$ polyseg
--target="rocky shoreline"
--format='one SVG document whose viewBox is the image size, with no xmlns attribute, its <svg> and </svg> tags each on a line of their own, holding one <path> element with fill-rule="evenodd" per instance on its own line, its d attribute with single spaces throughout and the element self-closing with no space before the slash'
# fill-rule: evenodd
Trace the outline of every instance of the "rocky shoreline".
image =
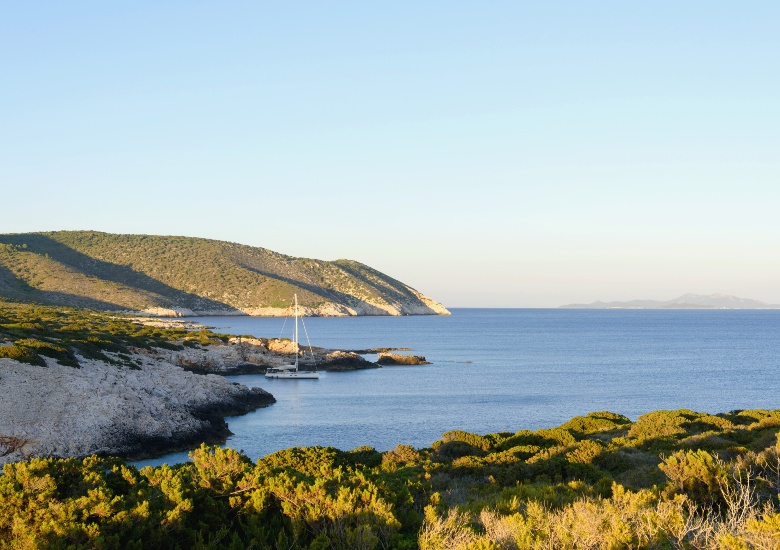
<svg viewBox="0 0 780 550">
<path fill-rule="evenodd" d="M 189 413 L 196 419 L 201 421 L 201 425 L 192 430 L 173 433 L 169 436 L 149 435 L 136 433 L 127 435 L 125 439 L 117 438 L 118 447 L 124 447 L 125 451 L 95 454 L 109 454 L 131 460 L 141 460 L 175 452 L 193 449 L 201 443 L 214 444 L 223 444 L 232 433 L 229 429 L 225 418 L 231 416 L 240 416 L 276 402 L 272 395 L 259 388 L 249 388 L 251 392 L 229 396 L 225 401 L 194 408 Z"/>
<path fill-rule="evenodd" d="M 200 375 L 188 372 L 161 358 L 138 353 L 133 355 L 134 368 L 80 358 L 80 369 L 61 365 L 47 358 L 45 368 L 0 358 L 0 390 L 4 396 L 0 403 L 0 464 L 41 456 L 65 457 L 98 454 L 137 458 L 194 446 L 203 441 L 214 443 L 223 442 L 230 433 L 224 420 L 225 416 L 245 413 L 275 402 L 272 395 L 259 388 L 249 388 L 216 375 Z"/>
<path fill-rule="evenodd" d="M 356 303 L 351 306 L 334 302 L 328 302 L 315 307 L 300 306 L 301 315 L 308 317 L 341 317 L 364 316 L 396 316 L 419 315 L 451 315 L 451 312 L 439 303 L 413 290 L 416 294 L 417 300 L 411 301 L 387 303 L 383 301 Z M 181 306 L 160 307 L 147 308 L 140 311 L 133 311 L 123 310 L 121 313 L 154 317 L 166 317 L 179 318 L 213 316 L 229 317 L 234 316 L 279 317 L 286 317 L 290 315 L 289 307 L 278 308 L 269 306 L 260 307 L 218 309 L 193 309 Z"/>
<path fill-rule="evenodd" d="M 226 380 L 223 375 L 264 373 L 267 368 L 290 363 L 296 353 L 290 340 L 234 337 L 225 342 L 213 339 L 206 343 L 183 345 L 180 350 L 131 348 L 130 360 L 122 365 L 79 357 L 80 368 L 62 365 L 46 357 L 46 367 L 21 363 L 12 359 L 0 358 L 0 464 L 41 456 L 68 457 L 98 454 L 137 459 L 193 448 L 202 442 L 222 444 L 231 433 L 223 418 L 247 413 L 276 402 L 272 395 L 260 388 L 252 388 Z M 299 358 L 301 369 L 343 371 L 381 367 L 355 352 L 313 348 Z M 381 353 L 389 349 L 357 350 L 363 353 Z"/>
<path fill-rule="evenodd" d="M 155 354 L 188 371 L 203 374 L 237 375 L 242 374 L 264 374 L 267 368 L 285 365 L 294 361 L 294 345 L 290 340 L 240 337 L 231 337 L 227 343 L 216 343 L 203 348 L 187 348 L 175 351 L 155 350 Z M 299 369 L 306 370 L 346 371 L 381 367 L 376 363 L 369 361 L 362 357 L 361 353 L 374 353 L 374 350 L 344 351 L 315 347 L 307 348 L 299 353 Z"/>
</svg>

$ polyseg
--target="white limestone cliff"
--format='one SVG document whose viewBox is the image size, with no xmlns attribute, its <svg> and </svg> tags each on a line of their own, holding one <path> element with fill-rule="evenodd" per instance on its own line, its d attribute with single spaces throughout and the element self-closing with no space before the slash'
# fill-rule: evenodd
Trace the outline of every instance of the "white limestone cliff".
<svg viewBox="0 0 780 550">
<path fill-rule="evenodd" d="M 7 359 L 0 359 L 0 446 L 0 464 L 36 456 L 82 456 L 95 453 L 135 456 L 196 444 L 202 440 L 224 440 L 227 431 L 221 416 L 244 413 L 273 402 L 273 396 L 258 388 L 249 388 L 213 374 L 193 374 L 171 362 L 172 357 L 162 350 L 153 354 L 135 353 L 132 358 L 140 364 L 138 370 L 80 357 L 81 369 L 60 365 L 54 360 L 46 359 L 47 367 L 34 366 Z M 195 360 L 195 350 L 188 350 Z"/>
</svg>

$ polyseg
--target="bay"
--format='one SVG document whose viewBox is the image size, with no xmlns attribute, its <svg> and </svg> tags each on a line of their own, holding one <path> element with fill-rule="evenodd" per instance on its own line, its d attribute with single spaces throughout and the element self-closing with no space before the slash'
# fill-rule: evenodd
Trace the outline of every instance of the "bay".
<svg viewBox="0 0 780 550">
<path fill-rule="evenodd" d="M 226 419 L 234 434 L 225 445 L 245 452 L 252 460 L 291 446 L 330 445 L 346 450 L 366 445 L 385 451 L 400 443 L 425 448 L 447 431 L 457 429 L 481 434 L 553 427 L 575 416 L 606 409 L 633 418 L 652 410 L 685 408 L 713 413 L 743 408 L 780 408 L 780 310 L 573 310 L 551 309 L 454 309 L 451 316 L 308 318 L 304 321 L 313 346 L 342 349 L 363 349 L 379 347 L 407 347 L 431 361 L 433 365 L 392 367 L 351 372 L 323 372 L 319 380 L 270 380 L 258 374 L 229 377 L 245 385 L 262 387 L 274 395 L 278 403 L 243 416 Z M 277 338 L 285 321 L 277 318 L 229 317 L 192 318 L 221 332 Z M 176 453 L 137 465 L 181 462 L 187 459 L 187 453 Z"/>
</svg>

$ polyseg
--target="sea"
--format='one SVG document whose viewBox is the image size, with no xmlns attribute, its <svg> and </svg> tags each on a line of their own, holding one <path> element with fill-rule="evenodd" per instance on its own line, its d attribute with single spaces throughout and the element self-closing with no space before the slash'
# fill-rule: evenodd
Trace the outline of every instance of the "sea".
<svg viewBox="0 0 780 550">
<path fill-rule="evenodd" d="M 395 366 L 348 372 L 322 372 L 319 380 L 277 380 L 258 375 L 230 376 L 235 382 L 264 388 L 275 396 L 277 403 L 242 416 L 226 419 L 233 434 L 224 445 L 239 450 L 255 460 L 273 452 L 295 446 L 331 446 L 346 450 L 368 445 L 382 452 L 401 444 L 427 448 L 450 429 L 482 434 L 554 427 L 577 415 L 608 410 L 635 419 L 651 410 L 683 408 L 712 413 L 751 408 L 780 409 L 780 310 L 664 310 L 452 309 L 452 316 L 306 318 L 300 331 L 302 344 L 339 349 L 412 348 L 404 353 L 425 356 L 431 365 Z M 263 337 L 283 337 L 293 322 L 277 318 L 237 317 L 201 317 L 190 319 L 225 333 Z M 187 452 L 134 463 L 139 466 L 187 461 Z"/>
</svg>

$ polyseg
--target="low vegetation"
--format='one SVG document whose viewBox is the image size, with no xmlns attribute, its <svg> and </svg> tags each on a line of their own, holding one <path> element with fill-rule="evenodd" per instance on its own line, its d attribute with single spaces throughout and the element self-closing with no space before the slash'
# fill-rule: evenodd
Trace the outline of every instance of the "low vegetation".
<svg viewBox="0 0 780 550">
<path fill-rule="evenodd" d="M 82 459 L 38 459 L 6 465 L 0 480 L 0 548 L 276 548 L 342 549 L 403 548 L 484 550 L 539 548 L 551 549 L 686 548 L 767 549 L 780 547 L 780 446 L 777 435 L 780 424 L 780 411 L 754 410 L 712 415 L 681 410 L 649 412 L 635 422 L 615 413 L 599 412 L 575 418 L 557 428 L 481 435 L 458 431 L 447 432 L 428 449 L 400 445 L 384 454 L 367 447 L 345 452 L 330 447 L 293 448 L 267 456 L 254 463 L 237 451 L 204 446 L 193 452 L 191 463 L 138 470 L 118 459 L 94 456 Z"/>
<path fill-rule="evenodd" d="M 0 356 L 45 367 L 44 357 L 49 357 L 64 365 L 79 367 L 78 356 L 134 367 L 130 354 L 133 349 L 150 349 L 154 347 L 166 349 L 180 349 L 185 345 L 205 345 L 227 341 L 228 336 L 214 333 L 208 330 L 190 331 L 180 328 L 163 328 L 145 325 L 132 316 L 104 313 L 74 308 L 41 306 L 11 302 L 0 299 Z"/>
</svg>

